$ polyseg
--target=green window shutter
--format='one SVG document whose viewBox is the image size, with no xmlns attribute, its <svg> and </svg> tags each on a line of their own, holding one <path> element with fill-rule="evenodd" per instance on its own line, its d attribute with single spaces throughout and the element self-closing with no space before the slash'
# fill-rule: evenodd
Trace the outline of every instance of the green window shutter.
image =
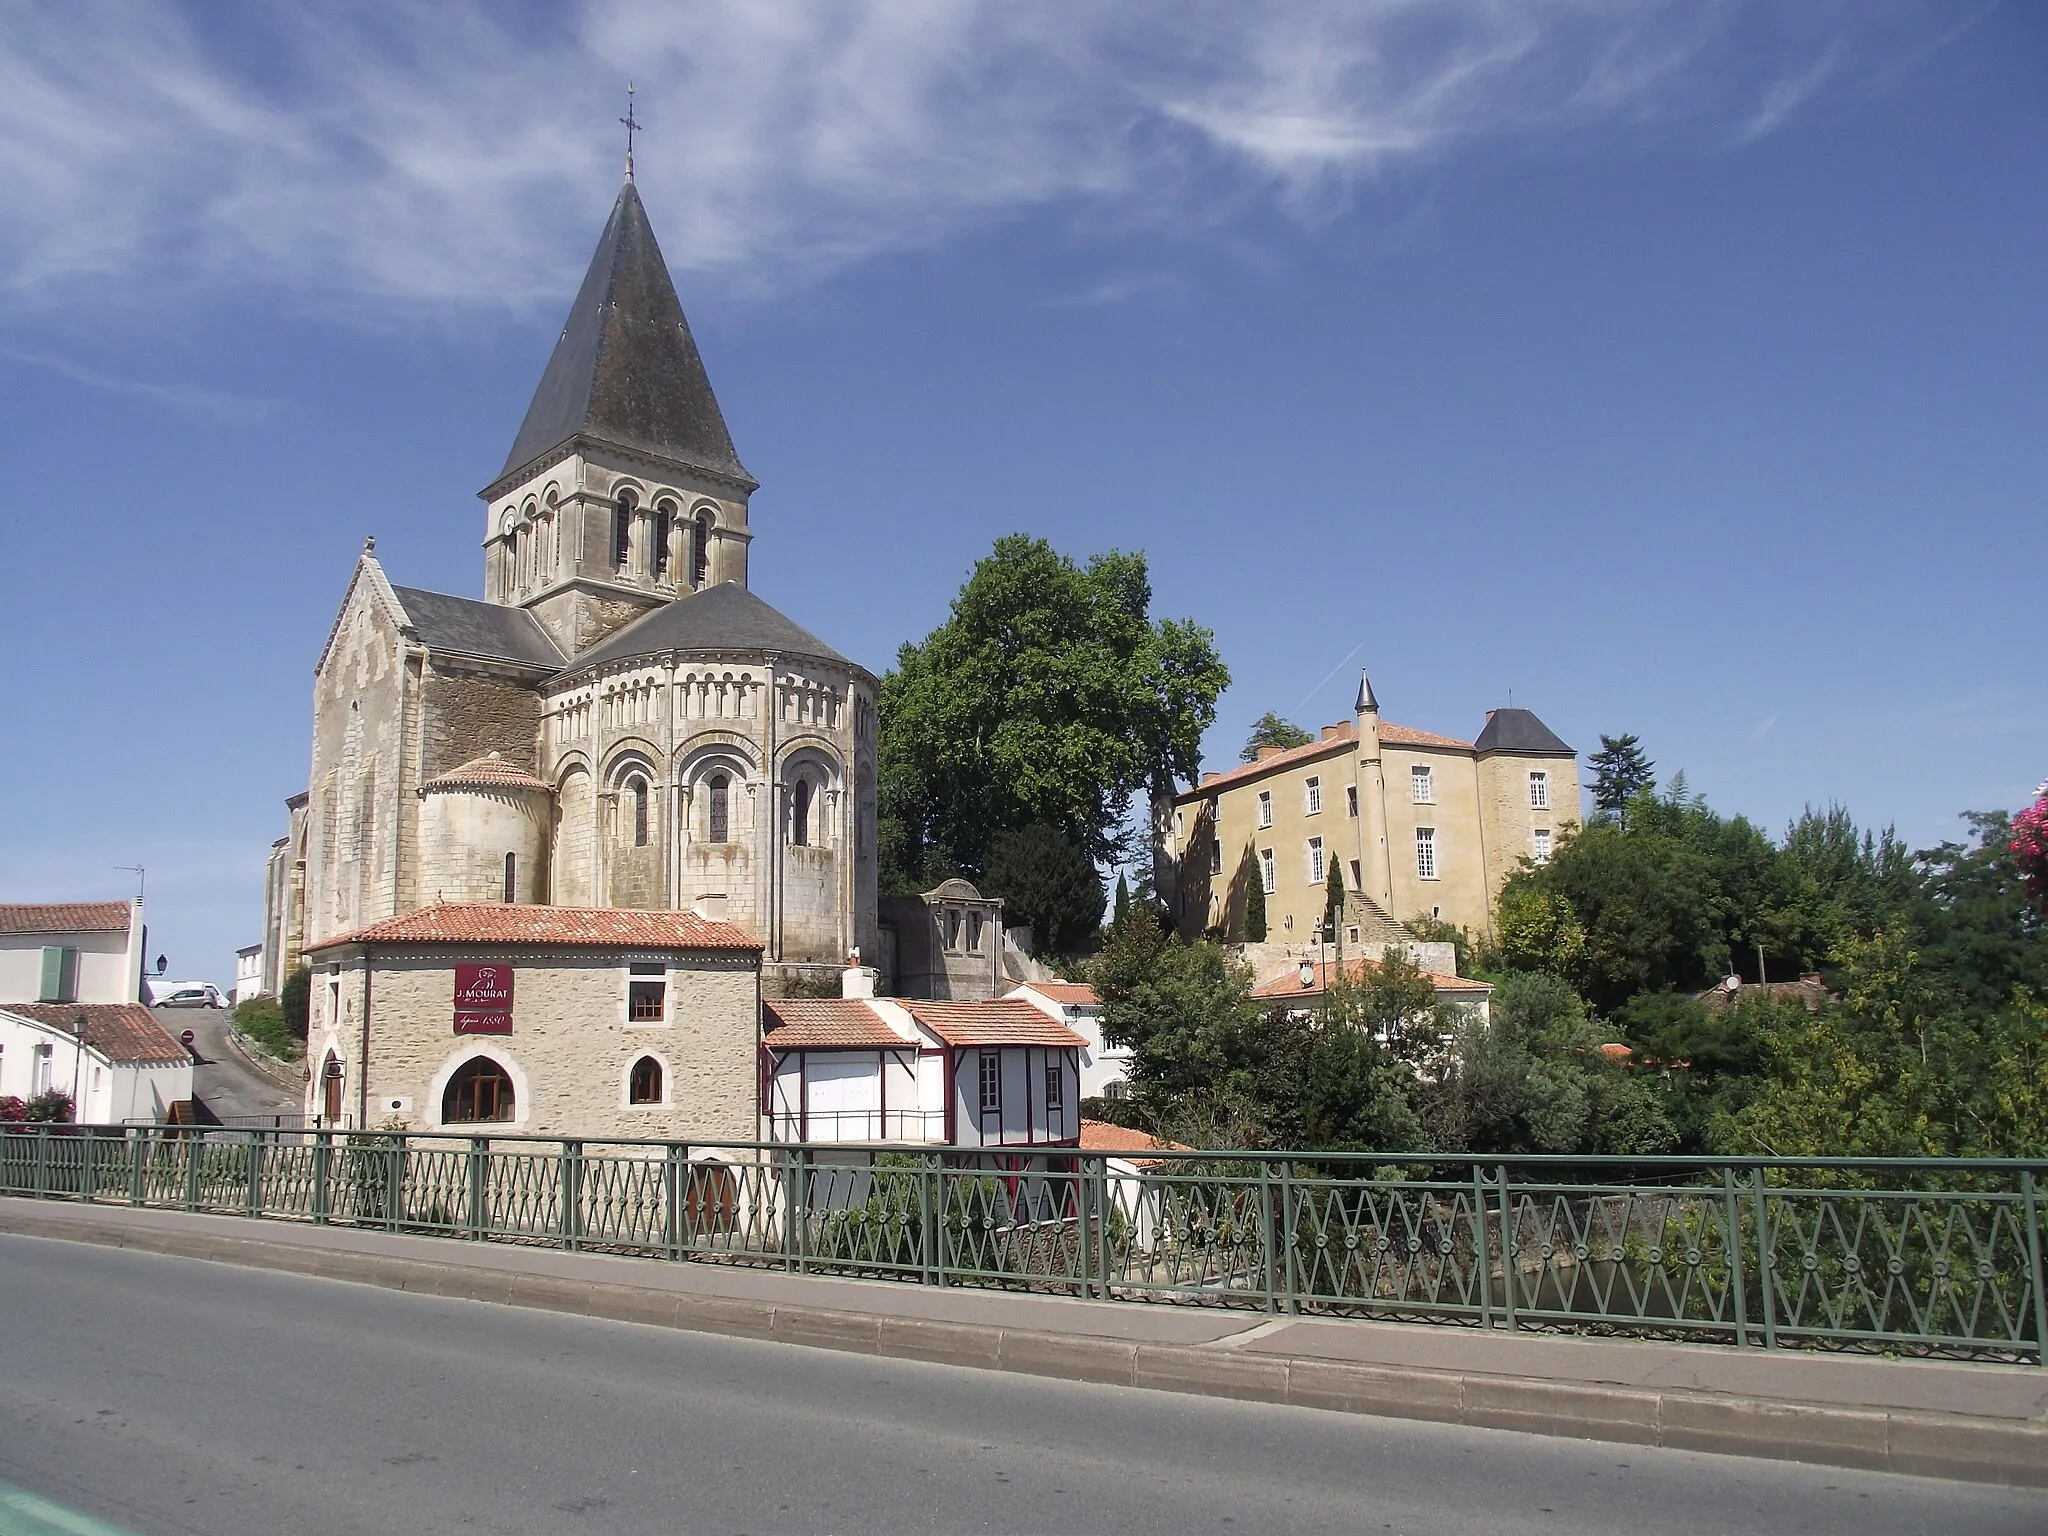
<svg viewBox="0 0 2048 1536">
<path fill-rule="evenodd" d="M 44 1002 L 70 1003 L 76 1000 L 78 952 L 75 948 L 66 946 L 43 946 L 41 953 L 41 977 L 38 1000 Z"/>
</svg>

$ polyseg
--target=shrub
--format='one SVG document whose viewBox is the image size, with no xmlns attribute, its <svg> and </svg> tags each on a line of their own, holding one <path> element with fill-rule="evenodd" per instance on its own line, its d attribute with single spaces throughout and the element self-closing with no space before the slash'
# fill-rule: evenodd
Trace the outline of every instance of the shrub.
<svg viewBox="0 0 2048 1536">
<path fill-rule="evenodd" d="M 300 1037 L 295 1038 L 287 1024 L 281 1002 L 260 995 L 238 1003 L 233 1014 L 233 1028 L 266 1053 L 283 1060 L 296 1060 L 301 1053 Z"/>
<path fill-rule="evenodd" d="M 72 1121 L 74 1114 L 74 1104 L 70 1095 L 60 1090 L 50 1089 L 26 1101 L 24 1118 L 30 1122 L 65 1123 Z"/>
<path fill-rule="evenodd" d="M 26 1105 L 20 1097 L 12 1095 L 0 1096 L 0 1123 L 18 1123 L 24 1121 L 27 1117 Z"/>
<path fill-rule="evenodd" d="M 278 1002 L 281 1009 L 284 1025 L 292 1037 L 301 1042 L 308 1039 L 311 986 L 311 972 L 303 967 L 291 973 L 282 986 Z"/>
</svg>

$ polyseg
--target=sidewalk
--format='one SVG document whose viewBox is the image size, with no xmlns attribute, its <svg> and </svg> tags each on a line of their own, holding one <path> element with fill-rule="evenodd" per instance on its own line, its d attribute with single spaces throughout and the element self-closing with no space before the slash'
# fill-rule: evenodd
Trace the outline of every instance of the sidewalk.
<svg viewBox="0 0 2048 1536">
<path fill-rule="evenodd" d="M 1022 1373 L 1538 1433 L 2030 1486 L 2048 1486 L 2048 1369 L 1392 1324 L 852 1280 L 216 1216 L 0 1197 L 0 1232 L 86 1242 L 262 1267 L 442 1296 L 527 1306 L 617 1320 Z"/>
</svg>

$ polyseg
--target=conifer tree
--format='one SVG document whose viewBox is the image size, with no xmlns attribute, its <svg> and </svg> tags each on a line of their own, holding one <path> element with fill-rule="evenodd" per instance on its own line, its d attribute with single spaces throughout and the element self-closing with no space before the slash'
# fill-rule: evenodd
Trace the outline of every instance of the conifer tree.
<svg viewBox="0 0 2048 1536">
<path fill-rule="evenodd" d="M 1255 943 L 1264 942 L 1267 936 L 1267 907 L 1262 873 L 1256 862 L 1248 857 L 1249 878 L 1247 882 L 1244 910 L 1244 941 Z"/>
<path fill-rule="evenodd" d="M 1323 921 L 1328 937 L 1328 942 L 1336 942 L 1338 926 L 1343 917 L 1345 904 L 1345 888 L 1339 860 L 1331 858 L 1326 886 L 1326 906 Z"/>
<path fill-rule="evenodd" d="M 1595 771 L 1593 794 L 1597 813 L 1618 818 L 1631 799 L 1640 792 L 1654 787 L 1654 764 L 1642 751 L 1638 737 L 1632 733 L 1613 738 L 1603 733 L 1600 737 L 1601 749 L 1588 760 Z"/>
</svg>

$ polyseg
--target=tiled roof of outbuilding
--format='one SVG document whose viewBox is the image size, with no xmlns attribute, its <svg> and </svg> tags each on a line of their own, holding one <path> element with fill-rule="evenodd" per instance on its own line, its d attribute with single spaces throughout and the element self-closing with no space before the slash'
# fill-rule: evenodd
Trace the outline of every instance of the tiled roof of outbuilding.
<svg viewBox="0 0 2048 1536">
<path fill-rule="evenodd" d="M 767 1030 L 764 1042 L 771 1050 L 852 1048 L 861 1049 L 916 1048 L 917 1042 L 900 1036 L 862 999 L 764 999 Z"/>
<path fill-rule="evenodd" d="M 141 1003 L 97 1004 L 6 1003 L 0 1010 L 70 1035 L 74 1024 L 81 1017 L 86 1021 L 82 1033 L 85 1044 L 113 1062 L 151 1064 L 188 1062 L 191 1054 L 163 1028 L 149 1008 Z"/>
<path fill-rule="evenodd" d="M 1262 1001 L 1322 996 L 1337 971 L 1332 961 L 1326 959 L 1315 962 L 1314 981 L 1305 987 L 1301 984 L 1298 966 L 1279 973 L 1254 987 L 1250 995 Z M 1420 973 L 1438 994 L 1478 997 L 1488 995 L 1494 990 L 1491 984 L 1471 979 L 1425 971 Z M 1348 958 L 1343 965 L 1343 977 L 1350 985 L 1362 984 L 1366 975 L 1367 958 L 1361 956 Z"/>
<path fill-rule="evenodd" d="M 1084 983 L 1062 982 L 1027 982 L 1023 986 L 1049 1000 L 1064 1006 L 1085 1007 L 1099 1006 L 1099 999 L 1093 987 Z"/>
<path fill-rule="evenodd" d="M 105 902 L 16 904 L 0 905 L 0 935 L 79 932 L 127 932 L 133 908 L 126 900 Z"/>
<path fill-rule="evenodd" d="M 1167 1160 L 1142 1154 L 1161 1151 L 1187 1151 L 1194 1150 L 1177 1143 L 1162 1140 L 1144 1131 L 1085 1118 L 1081 1122 L 1080 1148 L 1084 1151 L 1117 1154 L 1120 1159 L 1140 1168 L 1159 1166 Z"/>
<path fill-rule="evenodd" d="M 904 1000 L 900 1003 L 921 1024 L 950 1046 L 1033 1045 L 1066 1048 L 1084 1047 L 1083 1037 L 1027 1002 L 1015 998 L 962 1003 L 915 1000 Z"/>
<path fill-rule="evenodd" d="M 311 950 L 324 950 L 347 944 L 445 943 L 557 945 L 761 951 L 762 943 L 735 925 L 699 917 L 691 912 L 572 908 L 519 904 L 446 904 L 430 906 L 307 946 Z"/>
</svg>

